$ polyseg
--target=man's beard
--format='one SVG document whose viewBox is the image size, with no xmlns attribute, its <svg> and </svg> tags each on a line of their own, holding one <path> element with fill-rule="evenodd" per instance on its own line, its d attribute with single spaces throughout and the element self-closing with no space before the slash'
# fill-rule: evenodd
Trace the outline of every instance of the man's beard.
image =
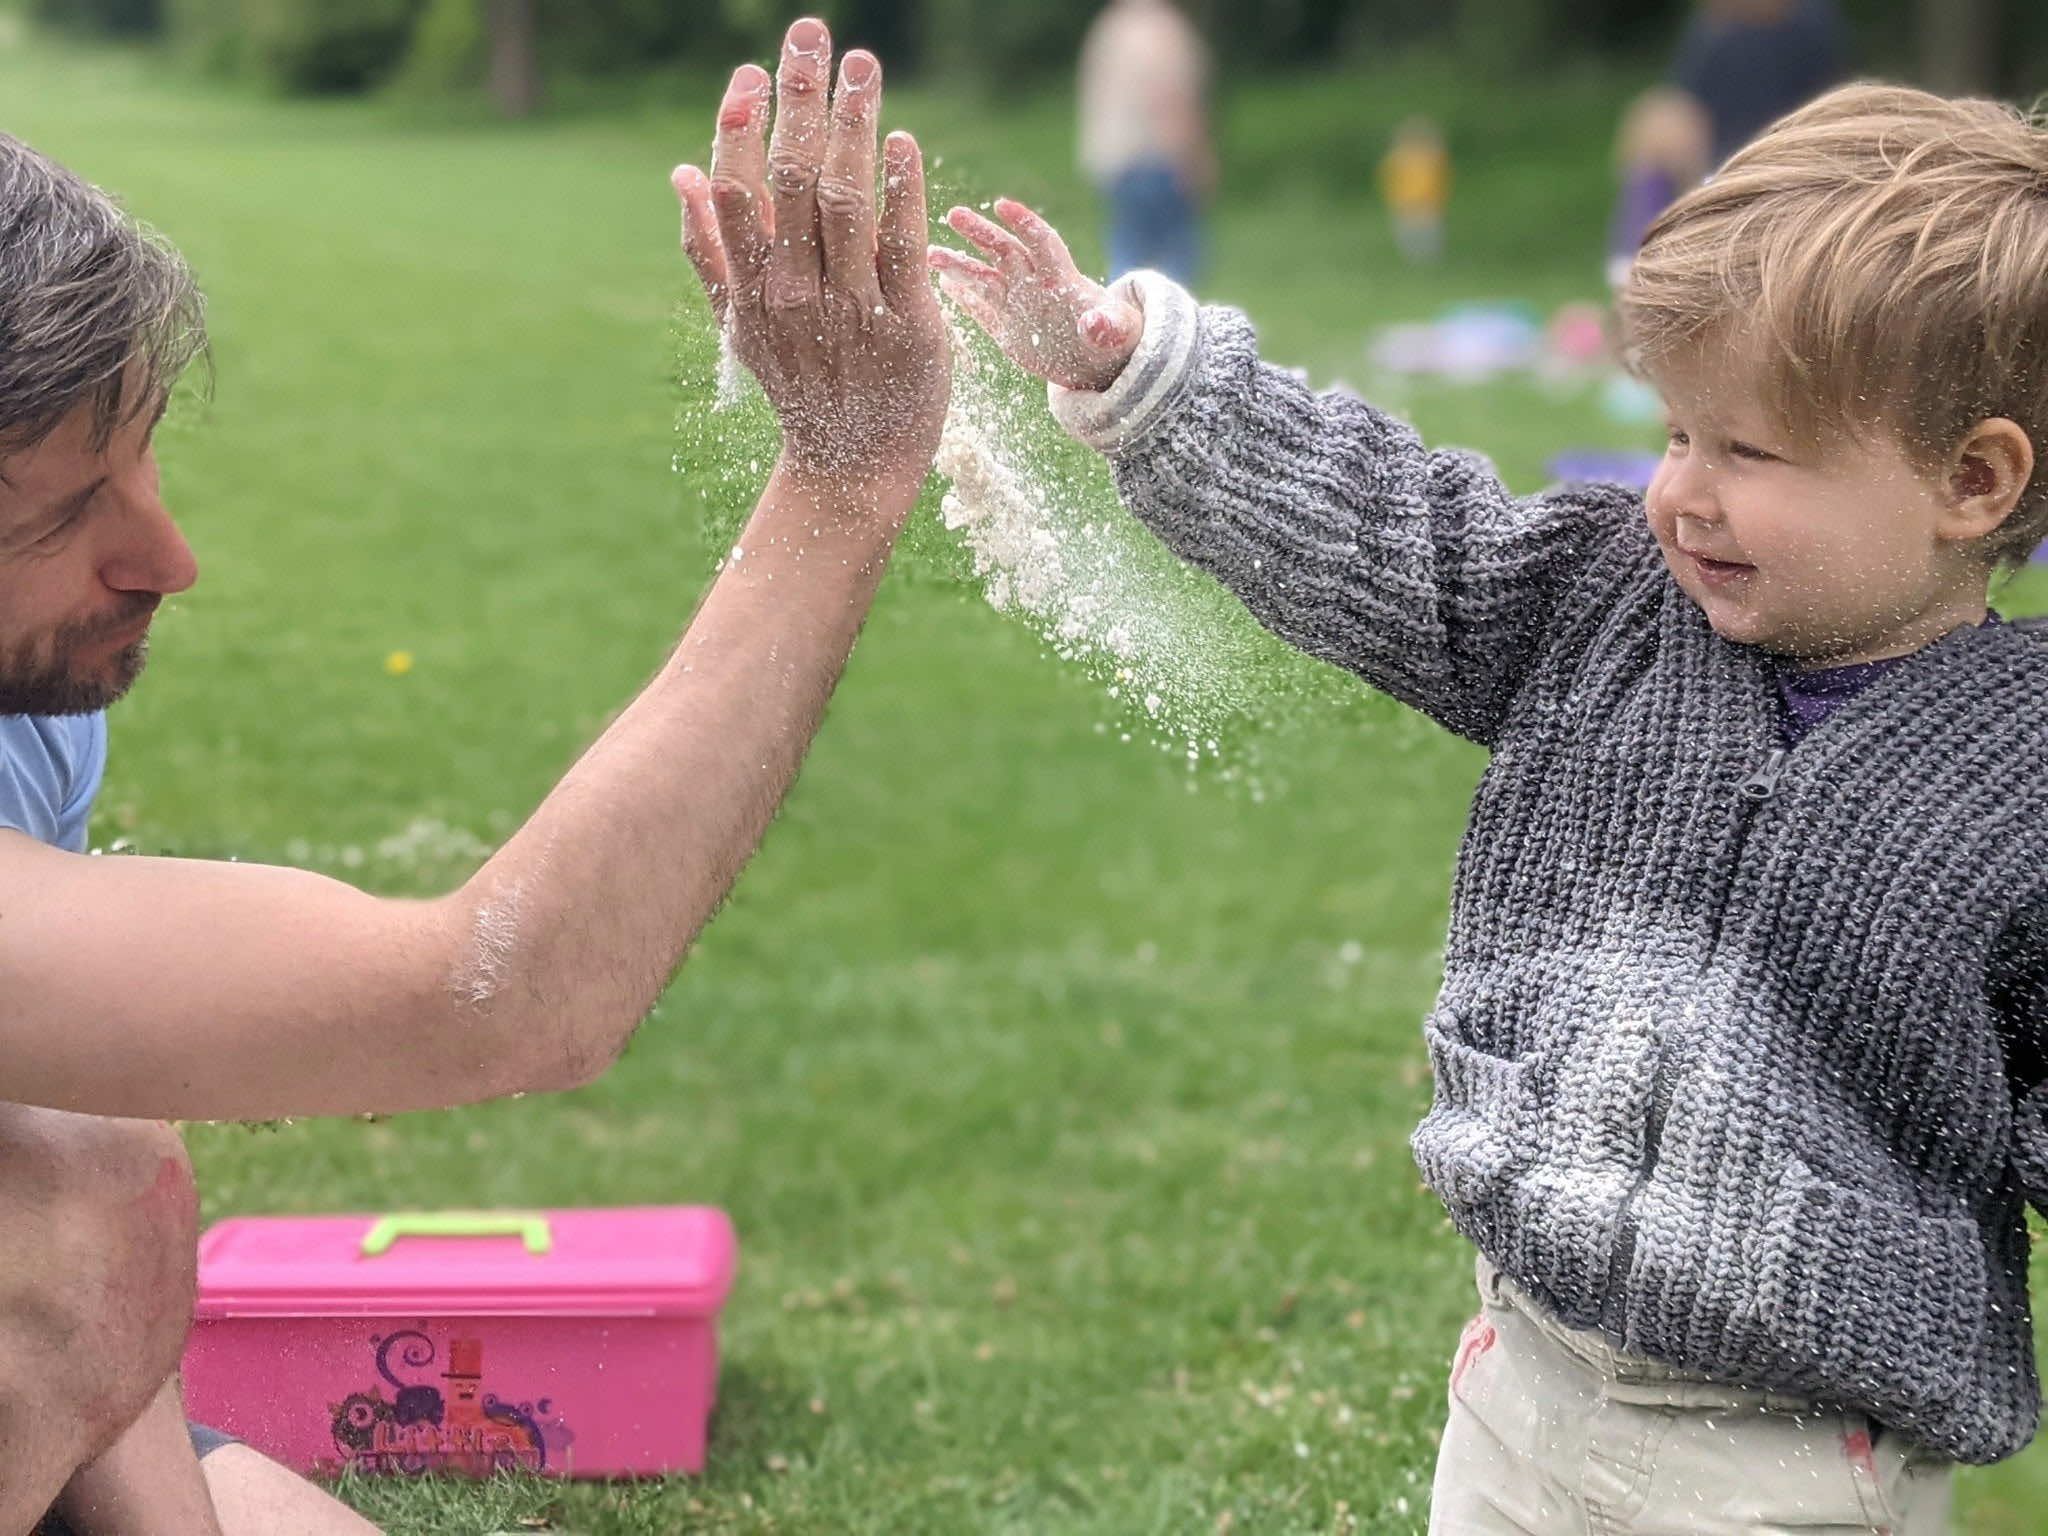
<svg viewBox="0 0 2048 1536">
<path fill-rule="evenodd" d="M 147 634 L 120 649 L 92 675 L 81 674 L 74 656 L 85 645 L 131 626 L 155 608 L 156 600 L 151 598 L 114 617 L 63 626 L 49 643 L 47 658 L 37 659 L 35 641 L 0 653 L 0 715 L 79 715 L 103 710 L 126 693 L 143 668 L 148 650 Z"/>
</svg>

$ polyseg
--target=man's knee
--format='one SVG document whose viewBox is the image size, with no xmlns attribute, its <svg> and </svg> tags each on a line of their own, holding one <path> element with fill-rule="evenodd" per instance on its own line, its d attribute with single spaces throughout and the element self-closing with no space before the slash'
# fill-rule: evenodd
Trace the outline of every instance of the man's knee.
<svg viewBox="0 0 2048 1536">
<path fill-rule="evenodd" d="M 115 1120 L 0 1104 L 0 1227 L 22 1238 L 0 1256 L 0 1388 L 14 1409 L 53 1415 L 95 1451 L 125 1428 L 177 1366 L 192 1309 L 198 1209 L 190 1165 L 177 1132 L 162 1122 Z"/>
</svg>

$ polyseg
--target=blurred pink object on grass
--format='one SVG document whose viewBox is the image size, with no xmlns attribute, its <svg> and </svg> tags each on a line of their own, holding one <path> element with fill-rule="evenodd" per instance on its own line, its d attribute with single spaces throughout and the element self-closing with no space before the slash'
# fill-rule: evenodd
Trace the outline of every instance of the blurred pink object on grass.
<svg viewBox="0 0 2048 1536">
<path fill-rule="evenodd" d="M 523 1470 L 568 1477 L 652 1476 L 701 1470 L 717 1375 L 716 1319 L 731 1286 L 737 1249 L 729 1218 L 714 1208 L 677 1206 L 552 1211 L 236 1218 L 212 1226 L 201 1239 L 198 1300 L 183 1370 L 187 1412 L 306 1473 L 407 1474 Z"/>
</svg>

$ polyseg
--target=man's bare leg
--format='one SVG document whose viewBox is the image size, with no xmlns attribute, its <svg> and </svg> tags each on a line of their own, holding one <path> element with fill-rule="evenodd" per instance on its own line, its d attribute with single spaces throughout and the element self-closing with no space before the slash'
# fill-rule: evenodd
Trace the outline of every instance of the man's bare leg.
<svg viewBox="0 0 2048 1536">
<path fill-rule="evenodd" d="M 196 1250 L 196 1196 L 181 1140 L 173 1129 L 158 1122 L 113 1120 L 0 1104 L 0 1281 L 0 1514 L 0 1532 L 23 1532 L 34 1526 L 79 1470 L 103 1456 L 155 1403 L 178 1364 L 191 1312 Z"/>
<path fill-rule="evenodd" d="M 294 1536 L 375 1536 L 379 1528 L 317 1486 L 244 1444 L 229 1444 L 210 1452 L 201 1463 L 224 1536 L 269 1536 L 288 1531 Z"/>
<path fill-rule="evenodd" d="M 68 1536 L 280 1536 L 377 1536 L 377 1528 L 337 1499 L 249 1446 L 231 1442 L 201 1454 L 195 1449 L 174 1381 L 170 1383 L 112 1447 L 76 1474 L 53 1509 Z"/>
<path fill-rule="evenodd" d="M 76 1536 L 145 1536 L 154 1532 L 220 1536 L 223 1529 L 188 1432 L 176 1381 L 172 1379 L 114 1445 L 74 1475 L 53 1510 Z"/>
</svg>

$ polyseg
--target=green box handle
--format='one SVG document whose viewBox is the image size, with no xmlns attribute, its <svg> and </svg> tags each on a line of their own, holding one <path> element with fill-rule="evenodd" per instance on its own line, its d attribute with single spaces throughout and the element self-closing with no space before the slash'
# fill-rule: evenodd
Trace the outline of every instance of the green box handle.
<svg viewBox="0 0 2048 1536">
<path fill-rule="evenodd" d="M 548 1217 L 538 1213 L 449 1211 L 384 1215 L 375 1222 L 363 1238 L 359 1250 L 364 1257 L 382 1256 L 401 1236 L 477 1237 L 482 1236 L 520 1236 L 527 1253 L 537 1255 L 549 1252 L 553 1241 Z"/>
</svg>

